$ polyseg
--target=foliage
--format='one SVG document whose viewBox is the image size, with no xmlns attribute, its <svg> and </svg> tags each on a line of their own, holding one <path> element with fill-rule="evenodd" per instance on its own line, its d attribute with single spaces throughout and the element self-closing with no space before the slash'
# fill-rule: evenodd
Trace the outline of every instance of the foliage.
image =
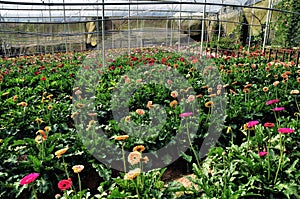
<svg viewBox="0 0 300 199">
<path fill-rule="evenodd" d="M 273 24 L 275 31 L 274 45 L 278 44 L 285 47 L 295 47 L 299 46 L 300 40 L 300 16 L 299 12 L 300 8 L 300 2 L 297 0 L 281 0 L 275 7 L 282 10 L 293 12 L 298 12 L 298 14 L 294 13 L 279 12 L 277 16 L 278 18 L 274 24 Z"/>
</svg>

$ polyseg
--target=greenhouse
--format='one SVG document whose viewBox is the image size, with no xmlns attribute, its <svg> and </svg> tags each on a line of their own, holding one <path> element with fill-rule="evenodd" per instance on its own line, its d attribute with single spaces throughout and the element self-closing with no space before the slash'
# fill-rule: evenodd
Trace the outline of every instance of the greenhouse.
<svg viewBox="0 0 300 199">
<path fill-rule="evenodd" d="M 295 199 L 300 197 L 299 131 L 300 97 L 300 2 L 295 0 L 87 0 L 0 0 L 0 156 L 2 160 L 0 167 L 0 198 L 41 199 L 136 198 L 140 199 L 227 198 L 250 198 Z"/>
</svg>

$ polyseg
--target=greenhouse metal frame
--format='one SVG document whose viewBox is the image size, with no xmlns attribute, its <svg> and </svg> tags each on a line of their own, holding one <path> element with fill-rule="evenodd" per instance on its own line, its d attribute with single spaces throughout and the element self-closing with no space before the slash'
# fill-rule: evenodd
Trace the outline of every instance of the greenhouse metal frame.
<svg viewBox="0 0 300 199">
<path fill-rule="evenodd" d="M 213 39 L 217 42 L 216 51 L 218 52 L 221 37 L 229 37 L 238 41 L 238 37 L 234 35 L 232 27 L 245 26 L 248 28 L 243 44 L 248 45 L 248 52 L 252 43 L 255 30 L 261 26 L 254 21 L 258 18 L 255 13 L 264 12 L 260 20 L 264 22 L 265 27 L 262 31 L 263 37 L 261 43 L 263 51 L 273 36 L 270 27 L 273 12 L 280 12 L 272 6 L 279 1 L 273 0 L 195 0 L 160 1 L 104 0 L 33 0 L 24 2 L 12 1 L 0 1 L 0 20 L 1 56 L 12 56 L 29 54 L 50 53 L 65 51 L 78 51 L 95 49 L 122 48 L 129 48 L 156 46 L 187 46 L 197 43 L 201 54 Z M 246 11 L 249 15 L 247 25 L 241 16 L 245 16 Z M 261 2 L 266 2 L 267 7 L 256 6 Z"/>
</svg>

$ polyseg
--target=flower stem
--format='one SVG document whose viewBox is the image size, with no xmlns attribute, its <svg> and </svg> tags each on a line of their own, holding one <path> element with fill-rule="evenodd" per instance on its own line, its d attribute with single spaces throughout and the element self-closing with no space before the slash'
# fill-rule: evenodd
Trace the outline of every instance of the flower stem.
<svg viewBox="0 0 300 199">
<path fill-rule="evenodd" d="M 270 176 L 270 150 L 269 152 L 270 148 L 270 144 L 271 140 L 270 141 L 271 137 L 270 131 L 268 128 L 267 132 L 268 130 L 268 143 L 267 147 L 268 157 L 268 178 L 267 178 L 269 182 Z"/>
<path fill-rule="evenodd" d="M 67 170 L 67 167 L 63 156 L 62 158 L 64 167 L 67 177 L 68 178 L 69 178 L 69 174 Z"/>
<path fill-rule="evenodd" d="M 78 175 L 79 191 L 79 193 L 80 199 L 82 198 L 82 196 L 81 189 L 82 191 L 81 186 L 81 181 L 79 173 L 77 173 Z"/>
<path fill-rule="evenodd" d="M 193 152 L 196 159 L 197 164 L 200 169 L 200 164 L 198 156 L 192 144 L 192 142 L 190 137 L 189 128 L 187 133 L 189 142 L 191 149 Z"/>
<path fill-rule="evenodd" d="M 274 181 L 274 185 L 275 184 L 278 176 L 279 171 L 281 167 L 281 164 L 283 156 L 283 152 L 282 139 L 282 135 L 280 132 L 280 157 L 277 170 L 276 173 Z"/>
</svg>

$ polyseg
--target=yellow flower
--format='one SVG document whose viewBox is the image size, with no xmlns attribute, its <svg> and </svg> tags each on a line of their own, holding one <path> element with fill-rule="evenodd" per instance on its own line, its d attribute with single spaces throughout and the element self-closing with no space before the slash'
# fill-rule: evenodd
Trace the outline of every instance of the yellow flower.
<svg viewBox="0 0 300 199">
<path fill-rule="evenodd" d="M 131 118 L 131 116 L 126 116 L 125 118 L 125 122 L 130 122 Z"/>
<path fill-rule="evenodd" d="M 38 144 L 42 143 L 43 141 L 43 137 L 41 135 L 37 135 L 35 138 L 35 142 Z"/>
<path fill-rule="evenodd" d="M 61 149 L 55 152 L 56 157 L 58 158 L 62 157 L 60 156 L 64 154 L 67 152 L 68 148 L 68 147 Z"/>
<path fill-rule="evenodd" d="M 263 91 L 266 92 L 269 90 L 268 87 L 263 87 Z"/>
<path fill-rule="evenodd" d="M 135 146 L 133 149 L 133 152 L 137 151 L 138 152 L 142 153 L 145 149 L 146 148 L 142 145 L 137 145 L 139 146 Z"/>
<path fill-rule="evenodd" d="M 226 132 L 229 133 L 232 131 L 230 126 L 228 127 Z"/>
<path fill-rule="evenodd" d="M 41 118 L 36 118 L 35 121 L 40 124 L 44 122 Z"/>
<path fill-rule="evenodd" d="M 130 170 L 129 172 L 125 174 L 124 179 L 127 180 L 131 180 L 135 178 L 141 173 L 141 169 L 139 168 L 135 168 L 134 170 Z"/>
<path fill-rule="evenodd" d="M 53 94 L 51 94 L 45 97 L 50 100 L 51 100 L 53 96 Z"/>
<path fill-rule="evenodd" d="M 136 151 L 132 152 L 128 155 L 128 162 L 132 165 L 138 164 L 141 160 L 142 157 L 140 152 Z"/>
<path fill-rule="evenodd" d="M 48 110 L 52 110 L 53 106 L 52 105 L 48 105 Z"/>
<path fill-rule="evenodd" d="M 72 168 L 75 174 L 76 173 L 80 173 L 84 168 L 84 166 L 82 165 L 76 165 L 72 167 Z"/>
<path fill-rule="evenodd" d="M 5 96 L 9 94 L 11 92 L 6 92 L 1 95 L 4 96 Z"/>
<path fill-rule="evenodd" d="M 113 138 L 117 141 L 124 141 L 125 140 L 130 136 L 126 135 L 118 135 L 120 136 L 116 136 Z"/>
<path fill-rule="evenodd" d="M 51 130 L 51 127 L 50 126 L 46 126 L 44 129 L 47 133 Z"/>
<path fill-rule="evenodd" d="M 42 98 L 41 102 L 44 103 L 45 101 L 45 97 L 42 97 Z"/>
</svg>

